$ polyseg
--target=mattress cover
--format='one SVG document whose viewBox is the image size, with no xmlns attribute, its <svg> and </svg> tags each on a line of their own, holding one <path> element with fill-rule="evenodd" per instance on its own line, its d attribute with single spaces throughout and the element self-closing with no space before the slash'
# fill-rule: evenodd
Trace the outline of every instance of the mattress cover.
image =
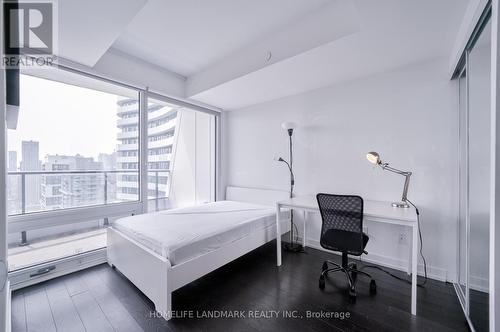
<svg viewBox="0 0 500 332">
<path fill-rule="evenodd" d="M 172 265 L 176 265 L 217 249 L 225 245 L 238 240 L 257 230 L 274 226 L 276 211 L 274 207 L 234 201 L 219 201 L 196 206 L 169 210 L 127 217 L 119 219 L 111 226 L 156 253 L 168 259 Z"/>
</svg>

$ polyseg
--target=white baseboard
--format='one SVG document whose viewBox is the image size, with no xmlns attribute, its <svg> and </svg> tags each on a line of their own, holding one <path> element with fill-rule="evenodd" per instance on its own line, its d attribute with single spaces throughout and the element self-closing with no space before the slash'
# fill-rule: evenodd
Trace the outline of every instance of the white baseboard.
<svg viewBox="0 0 500 332">
<path fill-rule="evenodd" d="M 474 290 L 488 293 L 489 291 L 489 280 L 486 278 L 470 275 L 470 282 L 469 287 Z"/>
<path fill-rule="evenodd" d="M 408 261 L 388 256 L 381 255 L 373 253 L 368 253 L 370 254 L 361 256 L 361 261 L 371 263 L 406 272 L 408 271 Z M 427 265 L 427 276 L 428 278 L 444 282 L 449 281 L 448 276 L 447 270 L 440 268 Z M 307 247 L 309 247 L 320 250 L 336 254 L 340 254 L 322 248 L 318 240 L 310 238 L 306 240 Z M 417 268 L 418 275 L 424 276 L 424 268 L 423 264 L 419 264 Z M 299 243 L 301 243 L 303 239 L 299 239 Z"/>
</svg>

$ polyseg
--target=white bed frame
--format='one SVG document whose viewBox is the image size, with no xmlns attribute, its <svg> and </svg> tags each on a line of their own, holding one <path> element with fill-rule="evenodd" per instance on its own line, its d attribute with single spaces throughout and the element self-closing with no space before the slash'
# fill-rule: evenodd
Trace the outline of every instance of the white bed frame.
<svg viewBox="0 0 500 332">
<path fill-rule="evenodd" d="M 172 266 L 169 260 L 161 256 L 125 235 L 112 227 L 107 229 L 107 263 L 116 268 L 123 274 L 153 302 L 157 313 L 168 321 L 172 316 L 171 292 L 209 273 L 276 238 L 276 227 L 269 227 L 249 234 L 245 237 L 213 251 L 185 262 Z M 240 201 L 270 205 L 274 207 L 277 201 L 288 198 L 289 192 L 269 190 L 235 187 L 227 187 L 226 192 L 226 200 Z M 282 234 L 288 231 L 288 221 L 283 217 Z"/>
</svg>

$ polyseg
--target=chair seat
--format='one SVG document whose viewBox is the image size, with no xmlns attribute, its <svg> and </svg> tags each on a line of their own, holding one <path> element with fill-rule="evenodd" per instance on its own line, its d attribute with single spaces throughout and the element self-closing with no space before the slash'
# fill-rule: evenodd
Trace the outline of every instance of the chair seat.
<svg viewBox="0 0 500 332">
<path fill-rule="evenodd" d="M 362 248 L 359 247 L 359 233 L 347 231 L 342 230 L 330 229 L 321 237 L 321 245 L 323 248 L 335 251 L 345 251 L 352 255 L 356 255 L 358 256 L 362 254 L 368 242 L 369 238 L 365 233 L 362 233 Z"/>
</svg>

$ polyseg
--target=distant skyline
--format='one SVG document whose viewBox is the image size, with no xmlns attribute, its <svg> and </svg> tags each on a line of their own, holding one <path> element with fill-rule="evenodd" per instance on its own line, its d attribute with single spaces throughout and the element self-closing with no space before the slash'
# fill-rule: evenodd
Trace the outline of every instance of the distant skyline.
<svg viewBox="0 0 500 332">
<path fill-rule="evenodd" d="M 100 153 L 111 154 L 115 150 L 117 142 L 117 96 L 115 95 L 25 75 L 20 75 L 20 82 L 21 89 L 20 110 L 17 130 L 8 130 L 8 151 L 17 151 L 20 157 L 21 151 L 21 141 L 39 141 L 40 159 L 42 161 L 47 154 L 74 155 L 78 154 L 96 159 Z"/>
</svg>

